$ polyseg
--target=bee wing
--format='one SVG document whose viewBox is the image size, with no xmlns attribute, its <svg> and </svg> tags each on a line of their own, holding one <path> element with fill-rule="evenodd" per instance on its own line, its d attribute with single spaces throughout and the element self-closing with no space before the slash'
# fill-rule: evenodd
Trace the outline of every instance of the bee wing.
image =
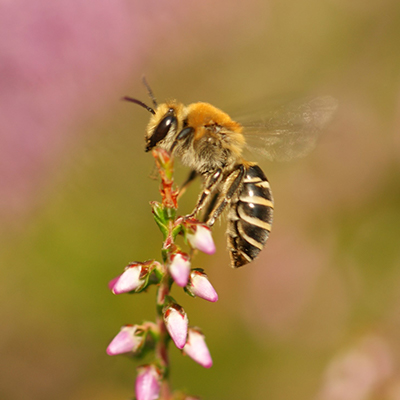
<svg viewBox="0 0 400 400">
<path fill-rule="evenodd" d="M 272 161 L 286 161 L 291 159 L 305 156 L 314 148 L 319 135 L 327 125 L 332 118 L 337 107 L 337 101 L 332 97 L 328 96 L 324 96 L 301 102 L 296 102 L 280 108 L 272 112 L 268 116 L 256 121 L 243 122 L 244 133 L 246 140 L 246 147 L 251 152 L 257 154 Z"/>
</svg>

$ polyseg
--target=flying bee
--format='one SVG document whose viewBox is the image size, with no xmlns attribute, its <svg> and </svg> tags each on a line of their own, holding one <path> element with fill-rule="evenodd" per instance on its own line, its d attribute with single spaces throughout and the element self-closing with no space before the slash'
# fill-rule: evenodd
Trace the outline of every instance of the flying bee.
<svg viewBox="0 0 400 400">
<path fill-rule="evenodd" d="M 194 210 L 186 217 L 194 217 L 205 208 L 204 221 L 209 227 L 213 226 L 224 210 L 228 208 L 227 243 L 232 267 L 237 268 L 254 261 L 265 245 L 271 230 L 273 219 L 274 203 L 270 185 L 266 176 L 257 163 L 247 161 L 243 155 L 244 147 L 251 147 L 255 151 L 270 159 L 286 159 L 305 154 L 313 147 L 317 134 L 330 118 L 336 106 L 336 101 L 330 97 L 321 97 L 300 105 L 296 105 L 282 114 L 276 114 L 265 120 L 244 125 L 235 121 L 227 114 L 209 103 L 201 102 L 185 105 L 174 100 L 158 104 L 147 82 L 143 80 L 155 108 L 148 106 L 139 100 L 128 97 L 123 98 L 145 108 L 152 114 L 146 130 L 146 152 L 157 146 L 166 150 L 192 170 L 181 191 L 198 175 L 202 177 L 203 187 Z"/>
</svg>

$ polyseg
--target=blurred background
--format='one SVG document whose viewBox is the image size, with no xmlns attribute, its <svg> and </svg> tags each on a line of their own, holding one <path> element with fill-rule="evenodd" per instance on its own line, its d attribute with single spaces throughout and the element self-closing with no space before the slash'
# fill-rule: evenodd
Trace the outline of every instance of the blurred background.
<svg viewBox="0 0 400 400">
<path fill-rule="evenodd" d="M 183 102 L 207 101 L 234 115 L 291 93 L 307 96 L 332 95 L 340 104 L 331 126 L 321 138 L 315 151 L 306 158 L 286 163 L 262 163 L 272 186 L 276 205 L 274 227 L 267 245 L 258 261 L 240 270 L 230 269 L 223 223 L 213 229 L 218 252 L 213 256 L 198 255 L 193 266 L 205 268 L 221 299 L 215 304 L 191 298 L 175 288 L 173 294 L 189 314 L 190 324 L 202 327 L 215 364 L 207 371 L 171 346 L 172 386 L 209 400 L 270 399 L 323 400 L 400 399 L 400 164 L 400 4 L 393 0 L 306 0 L 163 2 L 159 0 L 71 1 L 65 2 L 16 0 L 0 2 L 0 270 L 2 283 L 0 317 L 0 398 L 6 400 L 33 399 L 84 400 L 132 399 L 136 364 L 126 357 L 107 357 L 105 349 L 122 325 L 154 318 L 154 288 L 139 296 L 113 296 L 107 288 L 108 281 L 120 273 L 129 261 L 159 258 L 161 237 L 150 212 L 149 201 L 159 199 L 158 182 L 149 178 L 153 167 L 152 157 L 144 152 L 144 132 L 149 116 L 145 110 L 119 100 L 125 94 L 149 102 L 140 78 L 145 74 L 159 101 L 173 97 Z M 190 212 L 200 191 L 198 183 L 181 200 L 180 213 Z M 187 171 L 177 166 L 176 181 L 182 183 Z"/>
</svg>

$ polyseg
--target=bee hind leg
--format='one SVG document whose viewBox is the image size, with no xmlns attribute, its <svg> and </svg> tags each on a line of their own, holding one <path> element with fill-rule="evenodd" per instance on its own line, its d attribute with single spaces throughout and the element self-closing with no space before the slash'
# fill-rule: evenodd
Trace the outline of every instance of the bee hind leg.
<svg viewBox="0 0 400 400">
<path fill-rule="evenodd" d="M 211 213 L 215 207 L 216 204 L 219 196 L 221 194 L 218 192 L 216 193 L 215 193 L 207 206 L 207 207 L 202 218 L 202 221 L 205 222 L 208 220 L 211 214 Z"/>
<path fill-rule="evenodd" d="M 243 165 L 239 165 L 237 169 L 236 169 L 227 176 L 223 185 L 220 191 L 220 195 L 216 204 L 212 211 L 210 216 L 207 221 L 207 225 L 211 227 L 222 213 L 226 207 L 226 206 L 230 204 L 234 195 L 235 195 L 242 184 L 245 172 L 245 168 Z"/>
<path fill-rule="evenodd" d="M 215 188 L 217 188 L 223 177 L 222 170 L 218 169 L 214 172 L 207 178 L 203 192 L 200 195 L 197 203 L 192 213 L 186 216 L 186 218 L 191 218 L 195 216 L 204 206 L 204 205 L 209 198 L 210 194 L 214 191 Z"/>
</svg>

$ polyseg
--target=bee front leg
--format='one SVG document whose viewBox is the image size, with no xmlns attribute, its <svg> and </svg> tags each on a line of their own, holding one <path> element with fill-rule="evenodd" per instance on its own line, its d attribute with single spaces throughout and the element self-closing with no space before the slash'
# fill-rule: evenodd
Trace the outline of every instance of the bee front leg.
<svg viewBox="0 0 400 400">
<path fill-rule="evenodd" d="M 189 174 L 189 175 L 185 181 L 181 186 L 179 189 L 178 198 L 179 199 L 185 192 L 190 184 L 195 180 L 198 175 L 198 173 L 194 170 L 192 170 Z"/>
<path fill-rule="evenodd" d="M 215 188 L 216 188 L 221 181 L 223 177 L 222 171 L 221 169 L 217 169 L 214 173 L 207 178 L 203 192 L 200 195 L 197 203 L 196 206 L 191 214 L 187 215 L 186 218 L 190 218 L 195 217 L 195 216 L 203 207 L 206 201 Z"/>
<path fill-rule="evenodd" d="M 233 197 L 237 192 L 243 180 L 245 172 L 245 168 L 242 164 L 239 167 L 228 175 L 220 191 L 220 195 L 216 204 L 211 213 L 211 215 L 206 222 L 208 226 L 212 227 L 216 220 L 223 212 L 227 205 L 229 205 Z"/>
</svg>

